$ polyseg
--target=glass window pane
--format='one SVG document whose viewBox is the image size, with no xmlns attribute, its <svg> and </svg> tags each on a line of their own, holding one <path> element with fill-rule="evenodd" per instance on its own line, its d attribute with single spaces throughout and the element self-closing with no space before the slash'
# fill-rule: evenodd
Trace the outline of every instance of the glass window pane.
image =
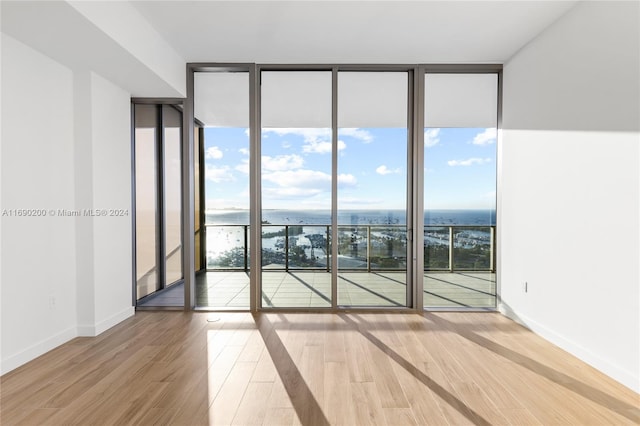
<svg viewBox="0 0 640 426">
<path fill-rule="evenodd" d="M 496 126 L 497 114 L 497 74 L 425 74 L 425 127 L 432 128 L 452 127 L 457 128 L 488 128 Z"/>
<path fill-rule="evenodd" d="M 204 228 L 205 234 L 204 245 L 206 273 L 196 276 L 196 306 L 220 308 L 249 308 L 249 264 L 250 260 L 249 227 L 249 72 L 197 72 L 195 76 L 195 118 L 202 123 L 203 150 L 204 190 L 205 219 Z"/>
<path fill-rule="evenodd" d="M 331 307 L 331 278 L 329 266 L 329 241 L 331 218 L 332 155 L 331 114 L 332 73 L 327 71 L 262 72 L 262 128 L 261 141 L 262 214 L 262 307 Z"/>
<path fill-rule="evenodd" d="M 249 97 L 248 72 L 199 72 L 194 74 L 194 112 L 197 119 L 208 127 L 249 128 Z"/>
<path fill-rule="evenodd" d="M 182 200 L 181 196 L 182 186 L 181 163 L 181 128 L 181 112 L 170 106 L 163 106 L 164 142 L 164 217 L 165 221 L 164 228 L 166 286 L 170 285 L 183 278 L 182 257 L 182 228 L 181 224 L 182 206 Z"/>
<path fill-rule="evenodd" d="M 496 302 L 495 259 L 496 153 L 497 121 L 497 74 L 427 74 L 424 79 L 427 86 L 425 90 L 426 123 L 437 124 L 444 127 L 425 127 L 424 135 L 424 307 L 493 308 Z"/>
<path fill-rule="evenodd" d="M 339 72 L 338 79 L 339 143 L 338 176 L 338 304 L 346 306 L 407 306 L 407 218 L 406 209 L 408 145 L 408 72 Z"/>
<path fill-rule="evenodd" d="M 338 80 L 338 122 L 340 128 L 407 128 L 408 81 L 406 72 L 340 72 Z"/>
<path fill-rule="evenodd" d="M 152 105 L 135 105 L 135 185 L 136 233 L 136 299 L 139 299 L 159 289 L 157 261 L 157 239 L 156 228 L 157 224 L 156 171 L 156 130 L 155 125 L 156 107 Z"/>
<path fill-rule="evenodd" d="M 199 271 L 202 269 L 201 242 L 202 235 L 201 222 L 201 188 L 200 179 L 201 175 L 200 170 L 201 163 L 200 154 L 201 135 L 202 129 L 199 125 L 195 125 L 194 128 L 194 247 L 194 267 L 195 271 Z"/>
<path fill-rule="evenodd" d="M 261 73 L 261 122 L 263 128 L 331 128 L 331 72 L 321 71 L 273 71 Z"/>
</svg>

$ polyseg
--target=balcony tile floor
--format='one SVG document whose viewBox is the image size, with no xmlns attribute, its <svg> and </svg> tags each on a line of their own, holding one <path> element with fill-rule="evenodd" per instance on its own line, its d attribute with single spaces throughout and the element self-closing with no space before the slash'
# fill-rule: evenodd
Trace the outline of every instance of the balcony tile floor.
<svg viewBox="0 0 640 426">
<path fill-rule="evenodd" d="M 495 274 L 487 272 L 430 272 L 424 274 L 424 307 L 429 308 L 495 308 Z M 330 274 L 324 271 L 264 271 L 262 277 L 263 295 L 262 299 L 263 307 L 286 308 L 327 308 L 331 306 Z M 339 272 L 338 277 L 338 304 L 342 306 L 373 307 L 405 307 L 406 294 L 405 274 L 398 272 Z M 221 272 L 200 273 L 196 278 L 196 306 L 204 308 L 221 309 L 247 309 L 249 305 L 249 275 L 244 272 L 229 271 Z M 177 285 L 148 298 L 138 305 L 144 307 L 174 307 L 183 305 L 183 285 Z"/>
</svg>

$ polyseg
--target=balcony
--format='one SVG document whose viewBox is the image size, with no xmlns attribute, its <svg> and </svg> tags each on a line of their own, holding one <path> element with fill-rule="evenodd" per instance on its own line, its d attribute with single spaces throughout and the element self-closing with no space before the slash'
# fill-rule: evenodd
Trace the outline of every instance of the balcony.
<svg viewBox="0 0 640 426">
<path fill-rule="evenodd" d="M 452 225 L 448 226 L 424 226 L 424 306 L 436 308 L 495 308 L 495 226 Z M 322 308 L 331 306 L 331 225 L 284 225 L 264 224 L 262 228 L 262 307 Z M 342 306 L 399 307 L 406 305 L 406 264 L 407 233 L 405 225 L 338 225 L 338 304 Z M 249 301 L 249 276 L 250 254 L 248 225 L 206 225 L 207 243 L 206 272 L 197 276 L 196 302 L 198 306 L 220 308 L 247 308 Z"/>
<path fill-rule="evenodd" d="M 445 226 L 424 226 L 424 306 L 428 308 L 494 308 L 496 303 L 495 254 L 495 227 L 459 225 Z M 326 308 L 331 306 L 331 227 L 327 225 L 268 225 L 262 228 L 262 291 L 262 307 Z M 376 307 L 401 307 L 406 305 L 406 227 L 402 225 L 360 225 L 356 226 L 338 226 L 338 305 L 343 306 Z M 249 305 L 250 254 L 248 225 L 207 225 L 207 271 L 196 276 L 196 306 L 220 309 L 247 309 Z M 176 285 L 146 299 L 138 306 L 183 306 L 183 286 Z"/>
</svg>

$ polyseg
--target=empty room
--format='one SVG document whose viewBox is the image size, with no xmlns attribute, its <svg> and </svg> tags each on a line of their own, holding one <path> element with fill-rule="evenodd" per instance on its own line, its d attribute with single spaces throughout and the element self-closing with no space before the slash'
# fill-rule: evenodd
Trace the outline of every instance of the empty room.
<svg viewBox="0 0 640 426">
<path fill-rule="evenodd" d="M 636 1 L 269 1 L 4 1 L 0 2 L 1 55 L 0 250 L 0 425 L 605 425 L 640 424 L 640 3 Z"/>
</svg>

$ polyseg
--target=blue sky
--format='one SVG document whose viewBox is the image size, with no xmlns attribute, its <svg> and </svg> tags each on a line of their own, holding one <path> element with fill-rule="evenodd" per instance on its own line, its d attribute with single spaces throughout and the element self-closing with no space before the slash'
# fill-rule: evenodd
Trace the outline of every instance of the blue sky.
<svg viewBox="0 0 640 426">
<path fill-rule="evenodd" d="M 425 129 L 425 207 L 435 209 L 486 209 L 495 207 L 496 158 L 495 129 L 475 129 L 443 128 L 439 129 Z M 293 209 L 331 209 L 331 129 L 285 128 L 279 129 L 262 129 L 262 208 Z M 403 209 L 405 205 L 407 162 L 406 129 L 390 128 L 370 128 L 366 129 L 340 129 L 338 137 L 338 201 L 340 209 Z M 248 130 L 244 128 L 206 128 L 205 133 L 205 184 L 207 208 L 249 208 L 249 145 Z"/>
</svg>

